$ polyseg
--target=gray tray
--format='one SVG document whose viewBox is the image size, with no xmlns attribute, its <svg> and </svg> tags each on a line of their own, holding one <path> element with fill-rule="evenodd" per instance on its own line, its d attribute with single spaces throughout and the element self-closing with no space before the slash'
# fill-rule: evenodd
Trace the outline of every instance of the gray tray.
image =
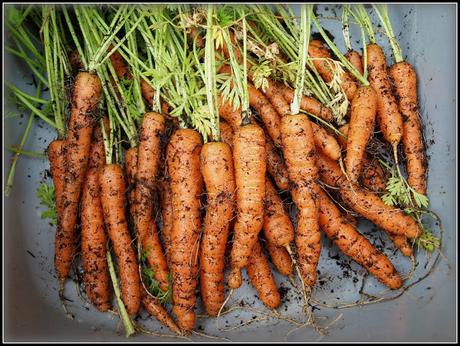
<svg viewBox="0 0 460 346">
<path fill-rule="evenodd" d="M 456 174 L 456 40 L 456 6 L 445 5 L 394 5 L 390 7 L 390 16 L 407 60 L 415 66 L 418 71 L 421 112 L 425 125 L 425 134 L 428 145 L 430 206 L 442 219 L 445 231 L 442 251 L 446 258 L 438 261 L 432 274 L 396 299 L 385 302 L 342 309 L 327 308 L 319 305 L 315 311 L 320 325 L 332 324 L 326 336 L 321 336 L 309 327 L 298 328 L 289 321 L 263 317 L 268 312 L 257 299 L 255 291 L 246 281 L 227 304 L 235 307 L 241 305 L 246 307 L 223 316 L 218 320 L 199 317 L 196 330 L 207 335 L 192 335 L 191 339 L 198 341 L 361 341 L 452 341 L 456 340 Z M 34 192 L 41 181 L 51 182 L 45 171 L 49 168 L 47 160 L 22 157 L 19 163 L 11 196 L 5 199 L 4 256 L 4 341 L 126 341 L 121 324 L 116 316 L 100 313 L 79 298 L 74 282 L 68 281 L 65 295 L 73 302 L 68 302 L 68 307 L 75 315 L 74 321 L 66 318 L 59 304 L 53 264 L 54 228 L 40 218 L 41 208 Z M 319 267 L 321 274 L 312 296 L 320 303 L 341 304 L 367 298 L 357 293 L 362 286 L 367 293 L 379 293 L 384 288 L 372 278 L 367 278 L 363 284 L 364 272 L 360 267 L 343 256 L 327 240 L 323 240 L 323 250 Z M 4 137 L 6 146 L 17 144 L 27 121 L 7 98 L 4 103 Z M 397 269 L 404 273 L 410 270 L 410 261 L 394 253 L 385 235 L 366 222 L 361 222 L 359 228 L 392 259 Z M 276 275 L 283 292 L 283 304 L 278 310 L 282 315 L 298 320 L 304 319 L 301 310 L 302 301 L 289 282 Z M 4 78 L 33 93 L 33 87 L 29 86 L 30 76 L 22 65 L 7 54 L 5 58 Z M 37 122 L 25 147 L 38 151 L 46 148 L 55 135 L 46 125 Z M 149 342 L 182 341 L 176 338 L 143 334 L 139 334 L 128 340 Z M 411 282 L 424 275 L 427 264 L 434 260 L 419 252 L 416 257 L 420 264 Z M 136 323 L 160 334 L 170 333 L 151 317 Z M 336 36 L 339 45 L 343 49 L 339 22 L 329 19 L 325 27 Z M 321 5 L 321 11 L 332 17 L 335 6 Z M 389 57 L 388 41 L 379 35 L 378 42 L 384 45 Z M 4 151 L 4 165 L 9 166 L 11 152 Z M 352 38 L 360 37 L 358 31 L 352 27 Z M 13 112 L 19 115 L 13 118 L 9 117 Z M 249 311 L 247 307 L 261 311 Z"/>
</svg>

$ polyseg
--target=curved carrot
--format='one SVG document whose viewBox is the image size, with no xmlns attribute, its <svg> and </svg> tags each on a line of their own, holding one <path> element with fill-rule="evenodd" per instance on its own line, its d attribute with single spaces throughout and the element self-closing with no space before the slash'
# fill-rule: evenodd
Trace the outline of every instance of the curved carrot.
<svg viewBox="0 0 460 346">
<path fill-rule="evenodd" d="M 315 182 L 318 176 L 318 170 L 316 166 L 316 153 L 313 136 L 313 131 L 310 122 L 305 115 L 291 115 L 282 117 L 281 128 L 283 151 L 290 179 L 295 185 L 292 191 L 292 197 L 298 209 L 297 222 L 297 229 L 295 240 L 298 258 L 298 262 L 304 284 L 309 286 L 313 286 L 316 280 L 317 273 L 316 268 L 319 258 L 321 248 L 320 241 L 320 234 L 318 224 L 318 212 L 319 206 L 317 201 L 316 192 L 317 187 Z"/>
<path fill-rule="evenodd" d="M 374 125 L 377 108 L 377 96 L 372 87 L 367 87 L 361 86 L 357 91 L 352 103 L 351 119 L 350 119 L 347 143 L 347 153 L 345 159 L 345 164 L 347 175 L 351 182 L 356 183 L 360 175 L 362 167 L 366 146 L 373 132 Z"/>
<path fill-rule="evenodd" d="M 268 86 L 265 91 L 262 91 L 264 94 L 270 101 L 273 106 L 281 117 L 290 114 L 290 106 L 284 97 L 283 94 L 278 87 L 278 85 L 271 80 L 268 80 Z"/>
<path fill-rule="evenodd" d="M 377 117 L 380 128 L 386 141 L 395 147 L 401 140 L 403 132 L 403 123 L 401 114 L 399 111 L 398 104 L 394 95 L 393 94 L 388 74 L 385 56 L 383 50 L 376 44 L 369 44 L 367 47 L 367 60 L 369 76 L 368 77 L 369 82 L 376 92 L 377 96 Z"/>
<path fill-rule="evenodd" d="M 189 129 L 180 129 L 173 134 L 167 147 L 167 161 L 171 184 L 173 215 L 172 231 L 171 264 L 173 279 L 173 312 L 177 317 L 179 327 L 186 332 L 193 329 L 195 322 L 194 306 L 196 301 L 195 290 L 197 283 L 199 244 L 199 235 L 201 230 L 200 207 L 200 196 L 202 192 L 203 183 L 200 168 L 200 160 L 199 156 L 202 144 L 200 135 L 196 131 Z"/>
<path fill-rule="evenodd" d="M 402 279 L 388 258 L 377 250 L 373 245 L 352 226 L 347 223 L 342 216 L 339 210 L 324 192 L 319 188 L 320 209 L 319 222 L 321 227 L 328 237 L 333 240 L 342 252 L 364 267 L 381 282 L 393 290 L 402 287 Z"/>
<path fill-rule="evenodd" d="M 267 240 L 269 242 L 276 246 L 283 247 L 289 246 L 294 239 L 294 228 L 288 214 L 285 210 L 281 199 L 278 194 L 278 193 L 268 178 L 266 178 L 265 185 L 265 209 L 263 229 L 264 236 Z"/>
<path fill-rule="evenodd" d="M 333 119 L 333 115 L 331 110 L 325 106 L 320 102 L 314 98 L 302 95 L 300 102 L 300 108 L 305 111 L 321 118 L 326 121 L 331 122 Z M 284 84 L 278 83 L 278 89 L 282 94 L 286 101 L 290 104 L 293 102 L 294 96 L 294 90 Z"/>
<path fill-rule="evenodd" d="M 418 112 L 417 89 L 417 79 L 415 69 L 408 63 L 404 61 L 392 65 L 389 71 L 394 87 L 399 99 L 399 110 L 403 119 L 403 134 L 402 138 L 404 150 L 407 162 L 408 183 L 414 190 L 423 195 L 426 195 L 426 176 L 425 153 L 421 122 Z"/>
<path fill-rule="evenodd" d="M 369 191 L 360 188 L 354 184 L 350 184 L 342 173 L 339 166 L 336 163 L 320 153 L 317 154 L 317 162 L 321 178 L 328 185 L 340 187 L 339 192 L 341 197 L 346 204 L 355 211 L 378 226 L 385 231 L 393 234 L 405 236 L 410 239 L 414 239 L 420 234 L 420 230 L 415 220 L 408 216 L 402 211 L 387 205 L 381 200 L 379 196 Z"/>
<path fill-rule="evenodd" d="M 73 258 L 76 250 L 77 236 L 77 217 L 82 186 L 86 172 L 91 145 L 91 140 L 94 123 L 94 113 L 98 104 L 101 92 L 101 82 L 97 76 L 87 72 L 79 72 L 75 78 L 67 140 L 65 146 L 65 163 L 64 186 L 62 193 L 62 201 L 55 241 L 55 268 L 59 279 L 62 285 L 68 275 Z"/>
<path fill-rule="evenodd" d="M 169 273 L 167 264 L 159 237 L 154 216 L 154 201 L 153 194 L 156 189 L 158 169 L 160 161 L 161 152 L 161 137 L 165 130 L 165 120 L 162 115 L 154 112 L 145 113 L 139 137 L 136 177 L 135 200 L 135 224 L 143 250 L 146 255 L 147 261 L 154 272 L 154 277 L 158 282 L 161 290 L 168 291 L 168 277 Z"/>
<path fill-rule="evenodd" d="M 235 178 L 237 189 L 237 220 L 234 227 L 234 233 L 233 244 L 231 252 L 231 261 L 232 271 L 230 275 L 228 284 L 232 288 L 238 288 L 241 284 L 241 268 L 244 268 L 247 264 L 254 245 L 258 239 L 258 233 L 262 229 L 264 212 L 263 205 L 265 193 L 265 175 L 266 171 L 265 158 L 265 135 L 263 130 L 258 126 L 254 124 L 248 124 L 237 129 L 234 136 L 234 149 L 233 153 L 235 174 Z"/>
<path fill-rule="evenodd" d="M 308 48 L 308 53 L 310 57 L 315 68 L 323 79 L 328 83 L 332 81 L 335 70 L 334 65 L 327 59 L 332 59 L 331 55 L 328 50 L 321 41 L 317 40 L 310 40 Z M 353 100 L 358 87 L 351 74 L 345 71 L 340 77 L 342 81 L 341 86 L 347 97 L 349 101 Z"/>
<path fill-rule="evenodd" d="M 99 175 L 99 170 L 96 168 L 90 168 L 87 173 L 83 188 L 81 206 L 81 247 L 85 287 L 86 294 L 92 303 L 101 311 L 107 311 L 110 307 L 110 280 L 106 256 L 106 248 L 107 238 L 105 232 L 103 213 L 100 196 Z"/>
<path fill-rule="evenodd" d="M 136 253 L 132 246 L 132 241 L 125 214 L 125 183 L 121 166 L 117 164 L 111 164 L 103 167 L 99 177 L 99 183 L 101 187 L 101 200 L 105 222 L 112 245 L 117 259 L 121 286 L 122 300 L 129 315 L 136 315 L 140 307 L 141 299 L 141 284 Z"/>
<path fill-rule="evenodd" d="M 233 109 L 233 106 L 230 101 L 224 101 L 223 97 L 219 95 L 218 108 L 220 117 L 226 121 L 231 125 L 234 130 L 240 126 L 241 126 L 242 119 L 241 110 L 239 109 Z"/>
<path fill-rule="evenodd" d="M 206 188 L 207 196 L 207 208 L 200 252 L 200 280 L 202 300 L 208 315 L 213 316 L 217 315 L 225 299 L 224 286 L 225 250 L 229 232 L 229 227 L 234 213 L 234 196 L 236 188 L 234 173 L 232 152 L 229 145 L 221 142 L 209 142 L 204 145 L 201 151 L 201 171 Z"/>
<path fill-rule="evenodd" d="M 358 72 L 362 75 L 364 74 L 364 70 L 362 62 L 361 56 L 357 51 L 353 50 L 349 50 L 345 55 L 345 56 L 350 63 L 355 67 Z"/>
<path fill-rule="evenodd" d="M 277 308 L 279 306 L 281 299 L 272 273 L 270 269 L 269 264 L 263 252 L 258 239 L 253 247 L 252 253 L 250 257 L 246 268 L 249 280 L 257 292 L 260 299 L 268 308 L 273 309 Z"/>
</svg>

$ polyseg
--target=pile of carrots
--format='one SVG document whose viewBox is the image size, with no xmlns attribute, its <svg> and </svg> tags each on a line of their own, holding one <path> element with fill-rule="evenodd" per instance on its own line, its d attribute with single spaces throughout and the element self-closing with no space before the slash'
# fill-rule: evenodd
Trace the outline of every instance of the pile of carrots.
<svg viewBox="0 0 460 346">
<path fill-rule="evenodd" d="M 257 76 L 252 68 L 259 63 L 243 41 L 256 42 L 265 25 L 253 12 L 242 37 L 240 23 L 229 27 L 229 44 L 214 45 L 215 76 L 230 79 L 229 89 L 235 90 L 243 86 L 249 108 L 222 92 L 214 99 L 218 116 L 210 122 L 214 127 L 203 130 L 204 122 L 195 122 L 185 114 L 178 116 L 173 94 L 151 82 L 155 75 L 140 74 L 146 63 L 129 57 L 123 47 L 133 44 L 128 35 L 114 39 L 103 48 L 109 55 L 91 70 L 94 59 L 79 55 L 87 50 L 72 50 L 73 81 L 65 135 L 49 143 L 48 155 L 55 192 L 57 219 L 54 261 L 62 295 L 75 258 L 80 254 L 86 296 L 99 311 L 106 312 L 113 306 L 112 291 L 117 295 L 117 311 L 125 310 L 130 320 L 143 308 L 177 334 L 189 334 L 195 327 L 197 290 L 207 314 L 215 318 L 222 310 L 230 290 L 236 290 L 243 284 L 242 275 L 244 270 L 260 299 L 269 310 L 279 308 L 281 299 L 272 269 L 289 278 L 298 275 L 305 290 L 311 291 L 317 281 L 317 267 L 323 245 L 320 240 L 322 232 L 347 256 L 359 264 L 384 285 L 392 289 L 402 288 L 403 280 L 388 257 L 376 248 L 358 231 L 356 218 L 343 211 L 342 205 L 378 226 L 405 256 L 414 256 L 414 242 L 422 233 L 418 219 L 405 213 L 402 206 L 389 205 L 382 200 L 388 184 L 388 169 L 367 148 L 376 135 L 387 143 L 388 153 L 398 158 L 398 147 L 402 146 L 408 186 L 422 196 L 426 195 L 426 171 L 422 127 L 418 113 L 415 70 L 407 61 L 400 61 L 389 67 L 382 49 L 376 42 L 365 45 L 365 56 L 353 50 L 339 58 L 327 41 L 309 38 L 306 70 L 326 86 L 337 79 L 349 105 L 341 122 L 335 120 L 336 110 L 307 90 L 297 98 L 297 86 L 272 74 L 266 78 L 265 87 L 256 88 Z M 178 37 L 187 36 L 186 45 L 197 47 L 209 46 L 205 11 L 197 12 L 185 6 L 191 24 L 182 31 L 177 26 Z M 136 118 L 118 123 L 124 117 L 109 112 L 109 99 L 117 108 L 123 83 L 133 83 L 140 93 L 133 103 L 140 104 Z M 135 23 L 167 17 L 173 10 L 151 4 L 151 11 Z M 295 224 L 280 193 L 289 194 L 297 210 Z M 280 42 L 279 62 L 293 60 Z M 235 66 L 246 66 L 244 82 Z M 111 255 L 116 259 L 115 276 L 111 275 Z M 291 106 L 297 100 L 301 112 L 293 114 Z M 227 6 L 227 11 L 240 14 L 238 6 Z M 69 19 L 76 35 L 78 23 Z M 101 73 L 103 65 L 111 74 Z M 350 67 L 340 59 L 348 59 Z"/>
</svg>

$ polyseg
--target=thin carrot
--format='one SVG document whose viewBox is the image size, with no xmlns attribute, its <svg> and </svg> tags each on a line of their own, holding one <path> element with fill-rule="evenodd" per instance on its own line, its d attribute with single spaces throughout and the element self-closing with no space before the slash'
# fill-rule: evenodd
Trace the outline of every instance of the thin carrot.
<svg viewBox="0 0 460 346">
<path fill-rule="evenodd" d="M 106 256 L 106 246 L 107 238 L 105 232 L 104 220 L 100 196 L 99 175 L 99 169 L 95 168 L 90 168 L 87 173 L 83 188 L 81 206 L 81 248 L 84 276 L 85 290 L 88 297 L 93 304 L 101 311 L 107 311 L 110 307 L 110 280 Z"/>
<path fill-rule="evenodd" d="M 233 137 L 234 135 L 232 126 L 224 120 L 220 120 L 219 125 L 220 129 L 220 133 L 222 141 L 223 142 L 230 146 L 231 149 L 233 146 Z"/>
<path fill-rule="evenodd" d="M 389 73 L 399 100 L 399 110 L 403 119 L 403 134 L 402 138 L 404 151 L 407 161 L 408 184 L 416 191 L 422 195 L 426 195 L 426 174 L 425 151 L 420 118 L 418 111 L 417 90 L 417 78 L 415 70 L 410 64 L 405 61 L 401 61 L 391 66 Z"/>
<path fill-rule="evenodd" d="M 265 209 L 263 229 L 264 237 L 271 243 L 276 246 L 283 247 L 289 246 L 294 239 L 294 228 L 288 214 L 285 210 L 282 201 L 270 180 L 266 177 L 265 186 Z"/>
<path fill-rule="evenodd" d="M 263 252 L 258 239 L 253 247 L 252 253 L 250 257 L 246 268 L 249 279 L 256 290 L 260 299 L 268 308 L 273 309 L 277 308 L 279 306 L 281 299 L 272 273 L 270 269 L 269 264 Z"/>
<path fill-rule="evenodd" d="M 99 183 L 101 187 L 101 200 L 105 222 L 108 232 L 118 263 L 119 272 L 121 287 L 122 299 L 128 313 L 132 316 L 136 314 L 140 308 L 141 298 L 141 286 L 136 253 L 132 245 L 132 241 L 125 214 L 125 182 L 121 166 L 117 164 L 109 164 L 102 168 L 99 177 Z"/>
<path fill-rule="evenodd" d="M 319 149 L 326 155 L 330 158 L 337 161 L 341 158 L 341 149 L 339 144 L 335 138 L 327 132 L 324 128 L 317 124 L 311 121 L 311 127 L 312 127 L 315 144 L 317 149 Z"/>
<path fill-rule="evenodd" d="M 62 208 L 62 196 L 64 188 L 65 161 L 65 140 L 56 139 L 49 144 L 48 149 L 48 157 L 50 164 L 50 170 L 55 190 L 56 212 L 57 210 L 58 219 L 61 218 Z"/>
<path fill-rule="evenodd" d="M 102 130 L 99 125 L 94 128 L 92 141 L 89 158 L 88 165 L 88 170 L 93 168 L 100 169 L 105 163 L 105 151 L 103 139 Z M 104 123 L 106 133 L 108 133 L 109 127 L 109 121 L 107 117 L 103 117 L 103 125 Z"/>
<path fill-rule="evenodd" d="M 167 148 L 167 155 L 168 171 L 171 181 L 172 202 L 173 212 L 171 258 L 171 266 L 173 278 L 173 300 L 174 304 L 173 311 L 177 318 L 179 327 L 186 332 L 191 331 L 195 324 L 194 306 L 196 301 L 195 290 L 197 282 L 199 244 L 199 235 L 201 230 L 200 207 L 200 196 L 202 192 L 203 183 L 200 168 L 200 160 L 199 156 L 202 144 L 200 135 L 196 131 L 189 129 L 179 129 L 172 135 Z"/>
<path fill-rule="evenodd" d="M 160 161 L 161 137 L 165 129 L 165 120 L 162 115 L 154 112 L 144 114 L 142 125 L 139 137 L 136 177 L 135 200 L 135 224 L 143 250 L 146 255 L 147 262 L 154 272 L 154 278 L 158 281 L 160 288 L 164 291 L 168 291 L 168 275 L 169 273 L 166 259 L 163 252 L 162 246 L 160 241 L 154 216 L 154 201 L 153 194 L 156 189 L 157 183 L 156 178 Z"/>
<path fill-rule="evenodd" d="M 171 258 L 172 234 L 173 213 L 173 209 L 171 195 L 171 188 L 169 180 L 165 177 L 160 181 L 161 191 L 161 202 L 162 220 L 162 224 L 161 233 L 163 238 L 165 253 L 168 265 L 171 266 Z"/>
<path fill-rule="evenodd" d="M 151 296 L 146 292 L 144 288 L 142 288 L 142 303 L 146 311 L 152 316 L 153 316 L 164 325 L 168 327 L 171 331 L 180 336 L 181 331 L 168 312 L 159 301 Z"/>
<path fill-rule="evenodd" d="M 322 229 L 330 239 L 332 239 L 342 252 L 364 267 L 381 282 L 392 289 L 396 289 L 402 287 L 402 280 L 390 261 L 385 255 L 381 253 L 363 236 L 352 226 L 346 222 L 339 210 L 324 192 L 319 188 L 320 210 L 319 222 Z"/>
<path fill-rule="evenodd" d="M 220 117 L 226 121 L 231 125 L 234 130 L 241 125 L 242 119 L 241 110 L 237 109 L 233 109 L 233 105 L 228 100 L 224 101 L 223 97 L 221 95 L 219 98 L 218 108 Z"/>
<path fill-rule="evenodd" d="M 350 123 L 347 142 L 347 153 L 345 159 L 345 164 L 347 175 L 351 182 L 356 183 L 361 173 L 366 146 L 373 132 L 374 125 L 377 108 L 377 96 L 372 87 L 361 86 L 357 91 L 352 103 L 352 107 Z"/>
<path fill-rule="evenodd" d="M 377 94 L 377 117 L 379 125 L 385 140 L 393 146 L 396 146 L 401 140 L 403 132 L 403 122 L 401 114 L 399 110 L 397 101 L 392 91 L 387 69 L 386 59 L 383 50 L 376 44 L 370 44 L 366 46 L 367 52 L 367 60 L 369 76 L 368 78 L 371 86 L 373 87 Z"/>
<path fill-rule="evenodd" d="M 345 55 L 345 56 L 350 63 L 356 68 L 358 72 L 362 75 L 364 74 L 364 70 L 362 62 L 361 56 L 357 51 L 353 50 L 349 50 Z"/>
<path fill-rule="evenodd" d="M 308 48 L 308 53 L 310 57 L 315 68 L 324 80 L 328 83 L 332 81 L 335 70 L 335 66 L 328 60 L 332 60 L 332 57 L 328 50 L 321 41 L 317 40 L 310 40 Z M 343 72 L 340 77 L 342 81 L 341 86 L 345 93 L 347 97 L 350 102 L 354 97 L 358 87 L 351 74 L 347 72 Z"/>
<path fill-rule="evenodd" d="M 342 173 L 339 166 L 336 163 L 320 153 L 317 154 L 317 162 L 321 178 L 327 185 L 340 187 L 339 192 L 341 197 L 346 204 L 355 211 L 378 226 L 385 231 L 397 235 L 403 235 L 410 239 L 414 239 L 420 234 L 420 230 L 415 220 L 408 216 L 402 211 L 389 206 L 382 201 L 379 196 L 369 191 L 363 189 L 354 184 L 350 184 Z"/>
<path fill-rule="evenodd" d="M 238 288 L 241 284 L 241 268 L 244 268 L 247 264 L 254 245 L 258 239 L 258 233 L 262 229 L 264 217 L 264 209 L 263 203 L 265 195 L 265 176 L 266 172 L 265 157 L 265 135 L 263 130 L 258 126 L 254 124 L 249 124 L 241 127 L 235 132 L 234 139 L 234 149 L 233 153 L 236 185 L 237 189 L 237 219 L 234 229 L 234 235 L 233 244 L 231 252 L 231 265 L 232 269 L 228 283 L 231 288 Z"/>
<path fill-rule="evenodd" d="M 229 227 L 234 213 L 234 196 L 236 188 L 234 173 L 232 152 L 228 144 L 221 142 L 209 142 L 204 145 L 201 151 L 201 171 L 206 188 L 207 196 L 207 207 L 200 252 L 200 280 L 202 300 L 208 315 L 213 316 L 217 315 L 225 299 L 224 284 L 225 250 L 229 233 Z"/>
<path fill-rule="evenodd" d="M 155 95 L 155 90 L 142 78 L 140 79 L 141 91 L 142 95 L 144 99 L 150 107 L 153 107 L 153 102 Z M 161 101 L 161 110 L 163 114 L 168 114 L 169 110 L 169 106 L 168 103 L 163 101 L 162 103 Z"/>
<path fill-rule="evenodd" d="M 101 92 L 101 82 L 97 76 L 87 72 L 80 72 L 75 78 L 67 140 L 65 146 L 65 163 L 64 186 L 62 193 L 61 211 L 58 220 L 58 226 L 55 241 L 55 268 L 62 287 L 62 285 L 68 275 L 73 258 L 76 250 L 77 236 L 77 231 L 76 224 L 82 185 L 86 172 L 91 145 L 91 139 L 93 130 L 94 116 Z"/>
<path fill-rule="evenodd" d="M 138 151 L 138 146 L 134 147 L 130 147 L 125 153 L 125 167 L 128 186 L 128 196 L 129 208 L 130 214 L 133 219 L 132 221 L 134 222 L 134 217 L 136 213 L 135 210 L 135 181 L 137 169 Z"/>
</svg>

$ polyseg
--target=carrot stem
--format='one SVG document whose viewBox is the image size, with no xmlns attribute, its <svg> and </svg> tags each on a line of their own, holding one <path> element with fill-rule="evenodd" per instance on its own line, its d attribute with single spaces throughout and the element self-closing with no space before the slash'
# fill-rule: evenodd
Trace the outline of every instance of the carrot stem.
<svg viewBox="0 0 460 346">
<path fill-rule="evenodd" d="M 388 13 L 388 9 L 386 5 L 372 5 L 382 23 L 389 41 L 390 45 L 391 45 L 395 61 L 397 63 L 404 61 L 402 54 L 402 50 L 394 34 L 390 19 Z"/>
</svg>

